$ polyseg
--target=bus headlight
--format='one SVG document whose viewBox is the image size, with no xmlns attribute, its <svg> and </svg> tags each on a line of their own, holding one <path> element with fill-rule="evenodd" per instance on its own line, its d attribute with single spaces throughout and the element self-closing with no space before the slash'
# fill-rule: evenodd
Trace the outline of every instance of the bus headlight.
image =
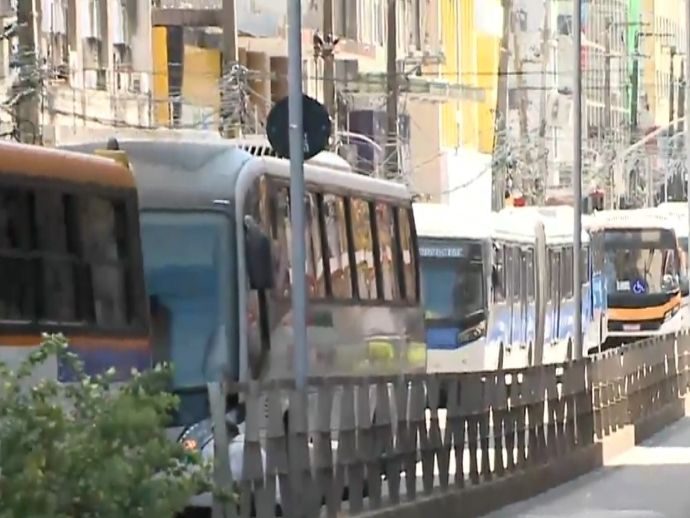
<svg viewBox="0 0 690 518">
<path fill-rule="evenodd" d="M 188 429 L 183 432 L 178 441 L 187 452 L 200 451 L 213 439 L 213 429 L 210 419 L 206 419 L 189 427 Z"/>
<path fill-rule="evenodd" d="M 485 334 L 486 330 L 486 321 L 483 321 L 473 327 L 462 331 L 458 334 L 457 340 L 459 345 L 473 341 L 478 339 Z"/>
<path fill-rule="evenodd" d="M 675 315 L 677 311 L 677 309 L 675 308 L 668 311 L 664 314 L 664 323 L 665 323 L 671 320 Z"/>
</svg>

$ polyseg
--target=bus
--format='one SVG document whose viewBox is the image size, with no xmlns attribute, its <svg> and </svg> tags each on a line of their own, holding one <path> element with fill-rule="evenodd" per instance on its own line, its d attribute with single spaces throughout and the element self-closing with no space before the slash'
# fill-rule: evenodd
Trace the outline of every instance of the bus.
<svg viewBox="0 0 690 518">
<path fill-rule="evenodd" d="M 671 219 L 659 213 L 655 214 L 649 209 L 596 212 L 588 222 L 590 231 L 603 233 L 605 253 L 605 274 L 607 282 L 607 296 L 608 326 L 606 348 L 643 337 L 679 331 L 682 327 L 680 277 L 681 268 L 675 226 Z"/>
<path fill-rule="evenodd" d="M 0 360 L 14 367 L 41 343 L 41 333 L 62 333 L 68 339 L 70 347 L 82 360 L 87 374 L 94 375 L 115 367 L 115 379 L 121 381 L 129 377 L 133 368 L 141 371 L 151 367 L 152 354 L 139 227 L 137 192 L 133 176 L 127 168 L 111 159 L 15 143 L 0 142 L 0 301 Z M 74 381 L 74 372 L 60 362 L 52 359 L 33 373 L 33 379 L 49 378 L 65 382 Z"/>
<path fill-rule="evenodd" d="M 683 305 L 687 305 L 689 293 L 689 281 L 690 267 L 688 263 L 688 238 L 689 234 L 688 207 L 687 202 L 664 202 L 655 208 L 659 212 L 668 216 L 672 219 L 674 226 L 678 243 L 680 262 L 681 262 L 680 281 L 681 296 L 683 297 Z"/>
<path fill-rule="evenodd" d="M 174 422 L 182 428 L 208 417 L 207 381 L 209 364 L 232 380 L 285 380 L 294 377 L 291 300 L 292 276 L 290 263 L 293 231 L 304 231 L 307 245 L 309 375 L 323 377 L 426 372 L 424 312 L 420 301 L 417 241 L 411 194 L 404 185 L 353 173 L 345 161 L 327 152 L 305 163 L 306 229 L 290 228 L 289 161 L 271 156 L 270 149 L 259 145 L 239 146 L 230 141 L 171 141 L 143 138 L 119 141 L 132 164 L 140 197 L 141 232 L 147 292 L 152 299 L 154 349 L 174 366 L 173 390 L 180 395 L 181 406 Z M 209 359 L 207 345 L 219 339 L 224 345 L 218 349 L 230 353 Z M 86 153 L 104 146 L 102 142 L 68 146 Z M 230 411 L 238 401 L 228 401 Z"/>
<path fill-rule="evenodd" d="M 470 218 L 448 205 L 429 203 L 414 203 L 414 214 L 419 244 L 420 268 L 422 279 L 422 298 L 425 310 L 427 354 L 427 367 L 429 372 L 455 372 L 496 368 L 498 352 L 487 349 L 486 342 L 489 282 L 491 273 L 490 254 L 491 247 L 490 218 Z"/>
<path fill-rule="evenodd" d="M 595 300 L 592 296 L 592 275 L 589 237 L 585 231 L 582 235 L 582 251 L 579 255 L 573 249 L 572 219 L 573 210 L 565 207 L 525 207 L 504 209 L 494 215 L 492 235 L 492 277 L 488 339 L 488 347 L 499 350 L 499 366 L 506 368 L 518 368 L 538 364 L 563 363 L 573 358 L 574 290 L 572 272 L 574 260 L 581 260 L 583 265 L 582 292 L 582 320 L 583 348 L 588 353 L 598 348 L 601 304 L 594 313 Z"/>
</svg>

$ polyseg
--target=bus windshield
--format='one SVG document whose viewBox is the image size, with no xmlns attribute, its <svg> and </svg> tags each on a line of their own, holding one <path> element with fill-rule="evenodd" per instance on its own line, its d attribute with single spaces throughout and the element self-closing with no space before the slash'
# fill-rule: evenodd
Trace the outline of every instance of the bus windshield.
<svg viewBox="0 0 690 518">
<path fill-rule="evenodd" d="M 431 242 L 420 239 L 420 263 L 422 275 L 423 300 L 427 324 L 432 325 L 436 324 L 463 323 L 470 317 L 484 312 L 485 304 L 484 273 L 482 263 L 482 250 L 481 243 L 464 241 L 442 242 Z"/>
<path fill-rule="evenodd" d="M 669 293 L 678 289 L 678 272 L 675 256 L 676 244 L 673 232 L 665 229 L 652 229 L 648 230 L 607 230 L 605 235 L 606 257 L 606 268 L 607 286 L 609 293 L 629 293 L 635 295 Z"/>
<path fill-rule="evenodd" d="M 154 359 L 156 363 L 164 361 L 173 363 L 173 390 L 205 387 L 206 381 L 203 368 L 204 349 L 209 338 L 227 320 L 225 308 L 228 300 L 228 285 L 223 270 L 228 264 L 229 224 L 227 217 L 219 213 L 182 212 L 150 212 L 142 213 L 141 228 L 145 276 L 148 293 L 151 299 L 151 320 L 154 338 Z"/>
</svg>

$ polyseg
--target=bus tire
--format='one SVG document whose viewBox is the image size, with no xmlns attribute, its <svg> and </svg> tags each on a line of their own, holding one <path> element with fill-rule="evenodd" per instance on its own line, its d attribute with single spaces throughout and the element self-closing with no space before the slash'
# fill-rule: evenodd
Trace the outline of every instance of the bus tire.
<svg viewBox="0 0 690 518">
<path fill-rule="evenodd" d="M 497 371 L 501 371 L 503 370 L 504 358 L 504 346 L 502 342 L 499 345 L 499 350 L 496 368 Z"/>
</svg>

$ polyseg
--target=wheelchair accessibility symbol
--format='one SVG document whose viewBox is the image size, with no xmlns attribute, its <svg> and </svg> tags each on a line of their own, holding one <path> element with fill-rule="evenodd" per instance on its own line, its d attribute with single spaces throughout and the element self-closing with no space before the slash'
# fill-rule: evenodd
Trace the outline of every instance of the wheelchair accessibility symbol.
<svg viewBox="0 0 690 518">
<path fill-rule="evenodd" d="M 638 294 L 642 294 L 645 292 L 645 288 L 644 284 L 641 280 L 637 280 L 632 284 L 632 289 L 633 293 Z"/>
</svg>

